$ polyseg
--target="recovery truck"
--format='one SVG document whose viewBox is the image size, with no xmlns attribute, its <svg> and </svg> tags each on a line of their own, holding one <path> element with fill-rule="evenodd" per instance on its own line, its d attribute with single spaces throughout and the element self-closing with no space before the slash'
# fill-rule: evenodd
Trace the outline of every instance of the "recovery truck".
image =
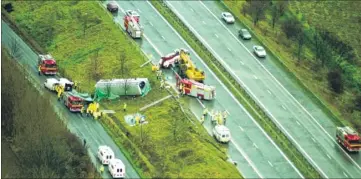
<svg viewBox="0 0 361 179">
<path fill-rule="evenodd" d="M 186 78 L 182 79 L 177 73 L 176 75 L 176 85 L 177 89 L 181 91 L 181 93 L 187 95 L 199 98 L 200 99 L 208 100 L 212 100 L 215 98 L 216 94 L 215 87 L 207 85 L 197 82 L 193 80 L 187 79 Z"/>
<path fill-rule="evenodd" d="M 348 152 L 359 152 L 361 148 L 361 140 L 359 134 L 353 129 L 347 126 L 348 127 L 337 127 L 336 135 L 336 139 L 338 143 L 346 148 Z"/>
<path fill-rule="evenodd" d="M 177 64 L 178 64 L 180 57 L 180 53 L 178 49 L 176 50 L 172 53 L 165 55 L 167 56 L 161 57 L 161 58 L 159 62 L 159 66 L 162 68 L 169 68 L 173 67 Z"/>
<path fill-rule="evenodd" d="M 58 71 L 56 62 L 54 58 L 49 54 L 45 54 L 47 55 L 38 55 L 38 64 L 40 67 L 41 74 L 42 73 L 46 75 L 56 75 L 57 71 Z"/>
<path fill-rule="evenodd" d="M 126 30 L 130 35 L 133 38 L 141 38 L 141 37 L 143 34 L 144 29 L 143 28 L 139 23 L 139 19 L 140 17 L 136 11 L 128 10 L 127 10 L 123 20 L 124 20 L 124 26 Z"/>
<path fill-rule="evenodd" d="M 180 49 L 179 71 L 181 77 L 183 78 L 187 77 L 186 78 L 197 81 L 198 82 L 203 83 L 205 76 L 204 71 L 202 71 L 196 68 L 192 61 L 191 61 L 189 52 L 188 51 L 184 49 Z"/>
</svg>

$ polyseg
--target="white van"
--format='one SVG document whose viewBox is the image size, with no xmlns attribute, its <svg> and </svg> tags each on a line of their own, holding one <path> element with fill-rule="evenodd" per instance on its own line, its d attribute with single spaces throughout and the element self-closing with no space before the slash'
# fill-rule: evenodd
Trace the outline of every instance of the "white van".
<svg viewBox="0 0 361 179">
<path fill-rule="evenodd" d="M 114 153 L 110 147 L 108 146 L 99 146 L 98 148 L 98 152 L 97 154 L 98 158 L 101 162 L 104 166 L 105 165 L 109 164 L 110 160 L 114 159 L 115 157 L 114 158 Z"/>
<path fill-rule="evenodd" d="M 125 178 L 125 166 L 121 160 L 119 159 L 114 159 L 110 160 L 109 166 L 108 168 L 110 173 L 113 178 Z"/>
<path fill-rule="evenodd" d="M 228 143 L 231 139 L 231 135 L 229 130 L 226 126 L 222 125 L 216 125 L 213 130 L 213 134 L 216 139 L 220 142 L 224 143 Z"/>
</svg>

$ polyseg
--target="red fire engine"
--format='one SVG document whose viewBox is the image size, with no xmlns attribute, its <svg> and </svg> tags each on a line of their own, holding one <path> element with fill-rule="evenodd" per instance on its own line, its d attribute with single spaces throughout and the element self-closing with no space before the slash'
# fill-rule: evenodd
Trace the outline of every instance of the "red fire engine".
<svg viewBox="0 0 361 179">
<path fill-rule="evenodd" d="M 360 151 L 361 147 L 361 142 L 359 134 L 354 130 L 351 128 L 347 126 L 348 127 L 337 127 L 336 135 L 336 139 L 338 142 L 340 144 L 346 148 L 349 152 L 356 152 Z"/>
<path fill-rule="evenodd" d="M 46 75 L 56 75 L 58 69 L 57 68 L 56 62 L 54 58 L 49 54 L 45 55 L 39 55 L 38 61 L 38 65 L 40 66 L 41 73 L 45 74 Z"/>
<path fill-rule="evenodd" d="M 63 97 L 64 105 L 72 112 L 80 112 L 84 102 L 82 98 L 77 96 L 77 95 L 71 92 L 64 92 Z"/>
<path fill-rule="evenodd" d="M 136 11 L 131 10 L 127 10 L 123 20 L 124 20 L 124 26 L 126 30 L 131 36 L 133 38 L 141 38 L 141 37 L 143 34 L 144 29 L 143 28 L 139 23 L 140 16 L 139 15 Z"/>
<path fill-rule="evenodd" d="M 215 87 L 207 85 L 197 82 L 193 80 L 187 79 L 186 78 L 182 79 L 177 73 L 176 76 L 176 83 L 177 89 L 181 91 L 181 93 L 187 95 L 199 98 L 199 99 L 210 100 L 214 99 L 216 95 Z"/>
</svg>

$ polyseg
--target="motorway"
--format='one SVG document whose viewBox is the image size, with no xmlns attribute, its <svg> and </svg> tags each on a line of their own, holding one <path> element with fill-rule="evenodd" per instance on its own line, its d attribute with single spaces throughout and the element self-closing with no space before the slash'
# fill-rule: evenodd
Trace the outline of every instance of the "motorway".
<svg viewBox="0 0 361 179">
<path fill-rule="evenodd" d="M 100 163 L 96 157 L 97 155 L 97 150 L 99 145 L 106 145 L 110 146 L 113 150 L 116 157 L 122 160 L 126 167 L 126 178 L 139 178 L 139 176 L 132 166 L 127 160 L 112 139 L 106 132 L 98 121 L 94 120 L 91 118 L 83 117 L 79 114 L 75 114 L 68 111 L 66 107 L 62 103 L 58 102 L 55 93 L 50 99 L 52 103 L 55 110 L 63 121 L 67 124 L 68 129 L 73 133 L 78 136 L 82 143 L 84 138 L 86 141 L 87 149 L 92 161 L 97 169 L 98 170 L 100 166 Z M 6 23 L 2 21 L 1 38 L 1 45 L 7 48 L 11 47 L 12 42 L 16 39 L 18 43 L 19 47 L 19 52 L 21 56 L 18 62 L 24 66 L 26 71 L 30 74 L 28 78 L 34 79 L 32 81 L 37 88 L 41 90 L 42 94 L 44 92 L 48 93 L 48 91 L 42 86 L 46 78 L 44 75 L 38 77 L 37 66 L 37 53 L 32 50 Z M 102 175 L 103 178 L 111 178 L 109 173 L 107 167 L 105 167 L 105 171 Z"/>
<path fill-rule="evenodd" d="M 275 57 L 268 52 L 266 59 L 259 59 L 254 56 L 252 52 L 252 46 L 260 43 L 254 39 L 250 41 L 244 41 L 237 37 L 237 31 L 243 27 L 238 22 L 233 25 L 226 25 L 220 18 L 222 10 L 217 1 L 166 1 L 167 4 L 190 29 L 233 76 L 247 91 L 251 96 L 265 111 L 278 126 L 288 137 L 310 162 L 320 173 L 323 177 L 330 178 L 361 178 L 361 156 L 358 154 L 347 154 L 335 141 L 336 126 L 333 124 L 331 119 L 303 92 L 299 86 L 295 84 L 285 72 L 275 64 Z"/>
<path fill-rule="evenodd" d="M 158 63 L 160 57 L 174 51 L 174 49 L 181 48 L 185 48 L 190 51 L 192 60 L 194 61 L 197 67 L 205 71 L 206 77 L 205 83 L 216 87 L 217 99 L 207 102 L 201 102 L 194 98 L 190 99 L 189 105 L 192 112 L 199 118 L 203 110 L 202 105 L 205 105 L 211 111 L 211 109 L 221 111 L 226 110 L 230 113 L 226 124 L 229 128 L 233 137 L 228 147 L 229 158 L 238 163 L 237 167 L 243 176 L 247 178 L 304 178 L 295 167 L 278 147 L 274 143 L 258 124 L 235 98 L 224 85 L 196 54 L 190 47 L 168 23 L 155 9 L 149 2 L 141 1 L 116 1 L 120 7 L 118 14 L 113 14 L 114 21 L 120 25 L 123 31 L 124 30 L 122 18 L 125 10 L 136 10 L 140 15 L 140 23 L 144 28 L 144 35 L 142 40 L 136 40 L 144 53 L 152 56 L 152 63 Z M 174 76 L 170 70 L 165 71 L 168 81 L 174 84 Z M 212 126 L 210 120 L 206 120 L 204 126 L 211 135 Z M 103 7 L 105 7 L 107 2 L 103 2 Z"/>
</svg>

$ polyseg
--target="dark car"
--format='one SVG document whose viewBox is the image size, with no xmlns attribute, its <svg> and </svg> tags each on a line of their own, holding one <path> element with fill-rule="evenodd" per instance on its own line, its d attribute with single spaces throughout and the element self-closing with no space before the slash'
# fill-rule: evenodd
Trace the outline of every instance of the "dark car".
<svg viewBox="0 0 361 179">
<path fill-rule="evenodd" d="M 252 36 L 251 35 L 248 31 L 249 30 L 244 29 L 240 29 L 242 30 L 239 30 L 239 36 L 243 38 L 241 39 L 247 40 L 251 39 Z"/>
<path fill-rule="evenodd" d="M 116 2 L 114 1 L 112 1 L 107 4 L 107 9 L 111 12 L 118 12 L 118 6 Z"/>
</svg>

